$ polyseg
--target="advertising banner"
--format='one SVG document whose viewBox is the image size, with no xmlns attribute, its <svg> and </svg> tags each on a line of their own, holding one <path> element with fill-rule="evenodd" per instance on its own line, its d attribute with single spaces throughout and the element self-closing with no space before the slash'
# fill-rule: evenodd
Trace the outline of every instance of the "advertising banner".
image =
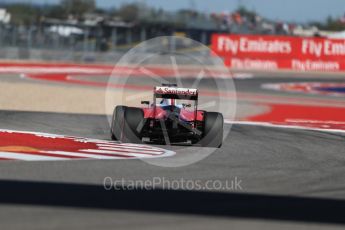
<svg viewBox="0 0 345 230">
<path fill-rule="evenodd" d="M 240 35 L 214 34 L 212 37 L 212 42 L 211 46 L 214 53 L 224 58 L 225 64 L 232 68 L 245 69 L 277 70 L 282 69 L 287 69 L 305 71 L 345 71 L 345 40 L 341 39 L 309 38 L 286 36 L 260 35 Z"/>
</svg>

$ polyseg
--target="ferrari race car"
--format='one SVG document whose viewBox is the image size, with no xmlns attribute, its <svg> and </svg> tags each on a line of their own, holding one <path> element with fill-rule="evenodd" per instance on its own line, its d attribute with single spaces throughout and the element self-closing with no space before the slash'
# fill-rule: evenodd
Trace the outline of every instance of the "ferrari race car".
<svg viewBox="0 0 345 230">
<path fill-rule="evenodd" d="M 197 109 L 198 105 L 198 89 L 178 88 L 176 84 L 162 84 L 164 85 L 154 87 L 153 103 L 146 101 L 142 101 L 143 108 L 121 106 L 116 106 L 113 113 L 111 129 L 111 136 L 113 140 L 118 140 L 123 142 L 138 143 L 151 143 L 170 144 L 181 143 L 196 144 L 207 147 L 212 147 L 221 148 L 223 137 L 223 117 L 221 113 L 215 112 L 209 112 Z"/>
</svg>

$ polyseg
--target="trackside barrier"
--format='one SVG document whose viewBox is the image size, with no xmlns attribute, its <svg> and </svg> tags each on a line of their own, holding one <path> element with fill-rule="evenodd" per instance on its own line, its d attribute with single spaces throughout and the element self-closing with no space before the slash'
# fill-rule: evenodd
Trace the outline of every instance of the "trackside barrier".
<svg viewBox="0 0 345 230">
<path fill-rule="evenodd" d="M 334 72 L 345 71 L 345 39 L 308 38 L 286 36 L 260 35 L 240 35 L 218 34 L 213 34 L 211 46 L 213 52 L 223 58 L 226 65 L 232 68 L 241 69 L 272 70 L 279 70 L 284 69 L 302 71 L 329 71 Z"/>
</svg>

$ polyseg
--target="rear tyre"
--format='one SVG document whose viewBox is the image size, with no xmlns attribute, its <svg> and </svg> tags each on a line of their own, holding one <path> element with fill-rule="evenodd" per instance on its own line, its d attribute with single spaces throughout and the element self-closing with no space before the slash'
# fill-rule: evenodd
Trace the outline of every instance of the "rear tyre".
<svg viewBox="0 0 345 230">
<path fill-rule="evenodd" d="M 125 124 L 123 128 L 123 137 L 122 142 L 137 143 L 142 143 L 141 137 L 140 132 L 141 134 L 141 127 L 143 126 L 144 118 L 144 114 L 142 109 L 138 108 L 131 107 L 127 107 L 126 111 L 125 112 Z"/>
<path fill-rule="evenodd" d="M 111 136 L 112 140 L 121 140 L 122 136 L 122 131 L 124 123 L 124 121 L 125 111 L 127 107 L 125 106 L 116 106 L 116 108 L 114 110 L 112 118 L 111 131 Z"/>
<path fill-rule="evenodd" d="M 144 115 L 142 109 L 138 108 L 129 107 L 123 106 L 117 106 L 114 111 L 111 131 L 112 135 L 112 139 L 117 140 L 124 142 L 131 143 L 141 143 L 140 128 L 143 125 L 140 123 L 144 122 Z"/>
<path fill-rule="evenodd" d="M 203 137 L 201 141 L 201 145 L 205 147 L 210 147 L 219 148 L 222 146 L 223 136 L 223 125 L 224 121 L 223 116 L 221 113 L 213 112 L 205 112 L 204 115 L 204 130 Z"/>
</svg>

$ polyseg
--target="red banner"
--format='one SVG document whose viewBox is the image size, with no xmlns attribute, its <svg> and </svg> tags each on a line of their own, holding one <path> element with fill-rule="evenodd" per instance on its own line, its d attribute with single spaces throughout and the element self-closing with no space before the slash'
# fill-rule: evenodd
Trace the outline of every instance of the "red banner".
<svg viewBox="0 0 345 230">
<path fill-rule="evenodd" d="M 345 71 L 345 39 L 306 38 L 286 36 L 254 35 L 240 35 L 214 34 L 212 37 L 212 42 L 211 46 L 213 51 L 218 55 L 224 58 L 226 64 L 231 67 L 242 69 L 261 69 L 265 70 L 286 69 L 305 71 Z"/>
<path fill-rule="evenodd" d="M 324 72 L 331 71 L 329 72 L 345 71 L 345 61 L 341 61 L 331 60 L 328 61 L 307 59 L 308 60 L 296 59 L 283 59 L 251 58 L 242 58 L 232 57 L 230 58 L 224 58 L 225 64 L 231 68 L 240 69 L 245 69 L 268 70 L 272 70 L 287 69 L 299 71 L 326 71 Z"/>
</svg>

